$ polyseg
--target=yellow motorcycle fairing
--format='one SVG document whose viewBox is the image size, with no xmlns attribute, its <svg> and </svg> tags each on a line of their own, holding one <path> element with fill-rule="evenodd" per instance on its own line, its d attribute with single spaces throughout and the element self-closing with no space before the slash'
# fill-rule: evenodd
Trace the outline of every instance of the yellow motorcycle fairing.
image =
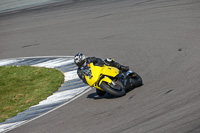
<svg viewBox="0 0 200 133">
<path fill-rule="evenodd" d="M 99 67 L 101 66 L 96 66 L 92 63 L 90 63 L 91 72 L 91 76 L 86 76 L 85 74 L 85 78 L 87 82 L 89 85 L 98 89 L 104 91 L 101 87 L 100 89 L 100 86 L 102 82 L 103 81 L 104 81 L 110 84 L 112 81 L 109 77 L 115 77 L 115 76 L 119 74 L 119 70 L 117 68 L 109 66 L 103 65 L 105 66 Z M 103 75 L 106 77 L 101 78 L 102 76 Z M 108 77 L 106 76 L 110 76 Z"/>
</svg>

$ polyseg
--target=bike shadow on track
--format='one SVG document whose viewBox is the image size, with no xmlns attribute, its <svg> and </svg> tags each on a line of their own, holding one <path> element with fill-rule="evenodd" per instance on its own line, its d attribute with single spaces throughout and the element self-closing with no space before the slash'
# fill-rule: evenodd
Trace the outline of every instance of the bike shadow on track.
<svg viewBox="0 0 200 133">
<path fill-rule="evenodd" d="M 96 100 L 105 99 L 114 99 L 119 98 L 121 97 L 114 96 L 108 93 L 107 93 L 103 96 L 98 96 L 96 92 L 92 93 L 87 96 L 87 98 Z M 126 92 L 128 93 L 133 90 L 136 88 L 134 88 L 128 91 Z"/>
<path fill-rule="evenodd" d="M 120 97 L 113 96 L 107 93 L 103 96 L 99 96 L 95 93 L 92 93 L 88 95 L 87 98 L 94 99 L 94 100 L 107 99 L 113 99 L 118 98 Z"/>
</svg>

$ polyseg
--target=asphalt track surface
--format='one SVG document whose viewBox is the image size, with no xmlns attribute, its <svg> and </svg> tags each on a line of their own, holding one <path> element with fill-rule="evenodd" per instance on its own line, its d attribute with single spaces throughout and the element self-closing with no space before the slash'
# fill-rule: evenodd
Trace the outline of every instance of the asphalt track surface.
<svg viewBox="0 0 200 133">
<path fill-rule="evenodd" d="M 9 14 L 2 14 L 0 17 L 0 59 L 18 57 L 60 55 L 73 55 L 78 52 L 82 52 L 89 56 L 94 56 L 104 58 L 111 57 L 122 64 L 130 66 L 130 68 L 140 74 L 144 81 L 144 85 L 129 92 L 126 96 L 118 98 L 106 97 L 97 97 L 94 90 L 89 92 L 72 102 L 40 118 L 15 129 L 10 131 L 13 133 L 37 133 L 41 132 L 46 133 L 73 133 L 77 132 L 88 133 L 98 132 L 111 133 L 200 133 L 200 89 L 199 85 L 200 77 L 200 0 L 81 0 L 77 0 L 71 4 L 59 3 L 40 9 L 40 8 L 25 10 Z"/>
</svg>

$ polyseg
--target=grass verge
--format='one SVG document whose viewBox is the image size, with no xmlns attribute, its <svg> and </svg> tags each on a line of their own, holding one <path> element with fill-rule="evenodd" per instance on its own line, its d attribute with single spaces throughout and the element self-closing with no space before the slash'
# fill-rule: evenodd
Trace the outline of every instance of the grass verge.
<svg viewBox="0 0 200 133">
<path fill-rule="evenodd" d="M 55 69 L 38 67 L 24 66 L 19 66 L 21 67 L 15 66 L 1 66 L 0 69 L 0 122 L 4 122 L 6 119 L 14 116 L 18 114 L 18 113 L 28 109 L 32 106 L 37 104 L 41 101 L 45 99 L 50 95 L 57 90 L 64 81 L 64 76 L 60 71 Z"/>
</svg>

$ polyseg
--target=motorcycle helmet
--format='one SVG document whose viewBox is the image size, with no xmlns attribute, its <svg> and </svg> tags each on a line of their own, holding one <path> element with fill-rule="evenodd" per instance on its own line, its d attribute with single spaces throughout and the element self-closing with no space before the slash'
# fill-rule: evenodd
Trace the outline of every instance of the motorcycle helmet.
<svg viewBox="0 0 200 133">
<path fill-rule="evenodd" d="M 84 54 L 80 53 L 79 53 L 75 55 L 74 58 L 74 63 L 80 68 L 85 62 L 85 58 L 86 58 Z"/>
</svg>

